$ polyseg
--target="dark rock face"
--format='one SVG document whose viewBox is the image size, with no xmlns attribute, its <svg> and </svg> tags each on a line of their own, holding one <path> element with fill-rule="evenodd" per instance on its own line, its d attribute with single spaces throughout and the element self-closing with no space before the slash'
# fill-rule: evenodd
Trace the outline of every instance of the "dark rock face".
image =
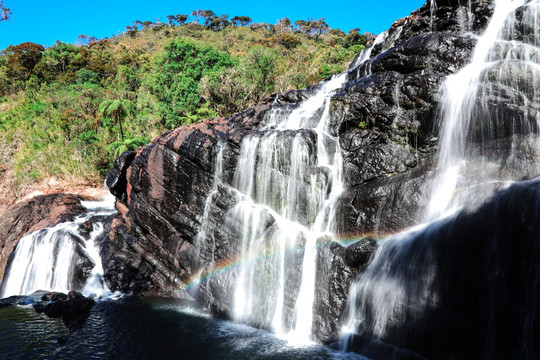
<svg viewBox="0 0 540 360">
<path fill-rule="evenodd" d="M 422 216 L 417 210 L 423 207 L 429 188 L 431 158 L 437 148 L 438 109 L 440 100 L 439 88 L 445 77 L 457 71 L 469 62 L 477 40 L 463 32 L 471 30 L 478 32 L 484 29 L 493 10 L 491 1 L 472 1 L 472 13 L 467 7 L 467 1 L 438 2 L 432 18 L 429 2 L 406 18 L 397 21 L 388 32 L 387 38 L 373 48 L 370 59 L 349 72 L 349 80 L 343 90 L 332 98 L 331 130 L 335 136 L 339 136 L 344 162 L 344 180 L 348 190 L 342 198 L 339 213 L 345 221 L 340 221 L 340 231 L 362 233 L 389 233 L 418 222 Z M 408 196 L 398 196 L 403 190 Z"/>
<path fill-rule="evenodd" d="M 361 186 L 348 188 L 339 199 L 337 217 L 338 233 L 357 235 L 384 235 L 402 230 L 418 222 L 420 216 L 419 211 L 426 203 L 430 188 L 430 180 L 433 173 L 429 162 L 425 161 L 419 166 L 405 173 L 371 181 Z"/>
<path fill-rule="evenodd" d="M 107 185 L 121 184 L 115 174 L 126 174 L 126 188 L 115 190 L 117 194 L 126 194 L 124 205 L 127 209 L 113 221 L 109 240 L 102 251 L 106 271 L 105 276 L 110 286 L 128 293 L 140 293 L 182 296 L 183 292 L 181 283 L 188 283 L 198 269 L 199 262 L 197 249 L 193 245 L 195 236 L 200 229 L 200 222 L 205 206 L 205 201 L 214 181 L 214 165 L 217 152 L 216 143 L 222 142 L 227 144 L 223 156 L 223 177 L 229 179 L 233 176 L 241 138 L 247 132 L 233 121 L 217 120 L 205 121 L 195 125 L 166 133 L 138 152 L 131 162 L 119 161 L 115 164 L 117 172 L 111 171 Z M 266 106 L 262 105 L 244 118 L 247 123 L 257 122 L 257 116 Z M 232 206 L 226 196 L 217 206 L 224 208 L 212 210 L 222 215 Z M 221 218 L 211 217 L 216 224 L 220 224 Z M 227 249 L 227 243 L 222 243 L 219 248 Z M 128 165 L 127 171 L 121 170 Z"/>
<path fill-rule="evenodd" d="M 425 230 L 417 233 L 412 243 L 422 243 L 409 263 L 391 264 L 392 267 L 409 267 L 419 259 L 428 259 L 431 253 L 435 255 L 430 261 L 436 267 L 432 290 L 438 301 L 430 303 L 420 315 L 407 318 L 398 325 L 390 327 L 382 339 L 370 336 L 372 329 L 368 326 L 362 329 L 363 336 L 352 341 L 351 348 L 373 358 L 383 358 L 388 348 L 408 349 L 426 358 L 449 359 L 510 359 L 533 359 L 540 353 L 540 345 L 537 340 L 540 335 L 540 314 L 537 310 L 538 304 L 540 273 L 536 270 L 540 265 L 540 250 L 538 213 L 540 201 L 540 179 L 518 183 L 499 193 L 491 200 L 473 212 L 463 211 L 452 218 L 433 223 Z M 407 356 L 395 356 L 396 359 L 407 359 Z"/>
<path fill-rule="evenodd" d="M 67 194 L 52 194 L 37 196 L 12 206 L 3 214 L 0 220 L 0 279 L 4 272 L 9 258 L 18 241 L 27 233 L 53 226 L 59 223 L 73 220 L 77 216 L 87 211 L 85 207 L 81 205 L 79 196 Z"/>
<path fill-rule="evenodd" d="M 365 238 L 345 247 L 327 237 L 317 240 L 325 245 L 318 247 L 316 284 L 315 288 L 315 296 L 313 328 L 315 338 L 326 344 L 336 341 L 340 330 L 339 327 L 346 318 L 346 307 L 350 286 L 356 275 L 366 267 L 378 247 L 376 240 L 369 238 Z"/>
<path fill-rule="evenodd" d="M 127 185 L 126 179 L 127 181 L 126 175 L 127 169 L 135 157 L 137 153 L 134 151 L 126 151 L 117 158 L 107 177 L 106 181 L 110 192 L 117 198 L 121 201 L 126 202 L 127 200 L 127 194 L 125 193 Z"/>
</svg>

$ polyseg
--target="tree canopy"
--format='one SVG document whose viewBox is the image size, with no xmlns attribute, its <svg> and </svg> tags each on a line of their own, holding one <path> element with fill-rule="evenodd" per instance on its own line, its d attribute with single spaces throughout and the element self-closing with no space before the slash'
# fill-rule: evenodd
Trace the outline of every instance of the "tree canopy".
<svg viewBox="0 0 540 360">
<path fill-rule="evenodd" d="M 5 7 L 3 0 L 0 0 L 0 21 L 4 21 L 8 19 L 11 16 L 11 12 L 9 8 Z"/>
</svg>

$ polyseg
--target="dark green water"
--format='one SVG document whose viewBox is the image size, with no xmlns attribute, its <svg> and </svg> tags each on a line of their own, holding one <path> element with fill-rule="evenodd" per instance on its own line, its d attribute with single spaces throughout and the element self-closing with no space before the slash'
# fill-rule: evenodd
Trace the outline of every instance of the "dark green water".
<svg viewBox="0 0 540 360">
<path fill-rule="evenodd" d="M 0 359 L 164 359 L 350 359 L 365 359 L 358 355 L 339 353 L 321 345 L 293 346 L 269 333 L 246 326 L 213 318 L 206 315 L 190 301 L 126 297 L 118 300 L 98 302 L 93 308 L 90 316 L 82 329 L 70 334 L 63 324 L 61 320 L 49 319 L 44 315 L 38 314 L 30 307 L 11 307 L 0 310 Z"/>
</svg>

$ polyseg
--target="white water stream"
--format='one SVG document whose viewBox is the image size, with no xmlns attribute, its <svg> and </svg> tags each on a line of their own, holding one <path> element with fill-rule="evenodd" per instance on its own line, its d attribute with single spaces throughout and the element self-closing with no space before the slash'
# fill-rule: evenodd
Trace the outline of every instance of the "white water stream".
<svg viewBox="0 0 540 360">
<path fill-rule="evenodd" d="M 498 104 L 494 103 L 492 96 L 498 89 L 493 87 L 499 85 L 506 91 L 510 90 L 509 97 L 515 97 L 504 100 L 519 107 L 524 100 L 525 104 L 537 97 L 536 90 L 540 80 L 538 37 L 531 43 L 522 42 L 527 39 L 514 39 L 515 10 L 524 4 L 525 0 L 498 0 L 491 20 L 483 35 L 479 38 L 471 63 L 455 74 L 448 77 L 443 85 L 442 104 L 440 110 L 441 125 L 439 148 L 438 175 L 425 216 L 425 220 L 434 220 L 456 207 L 461 207 L 463 197 L 456 196 L 458 192 L 480 182 L 487 183 L 498 179 L 496 173 L 502 173 L 504 164 L 477 155 L 471 150 L 494 139 L 503 127 L 509 127 L 509 136 L 516 130 L 529 127 L 521 132 L 531 133 L 533 125 L 538 123 L 539 118 L 511 118 L 498 110 Z M 535 34 L 538 30 L 538 16 L 539 2 L 531 1 L 526 6 L 522 22 L 534 29 Z M 471 139 L 472 134 L 471 129 L 480 128 L 480 139 L 475 139 L 475 145 Z M 529 88 L 524 91 L 522 81 Z M 468 193 L 468 199 L 475 194 Z M 525 81 L 522 77 L 529 77 Z"/>
<path fill-rule="evenodd" d="M 232 186 L 242 194 L 242 199 L 230 213 L 230 217 L 242 224 L 241 264 L 234 296 L 234 315 L 236 320 L 270 327 L 278 334 L 287 334 L 287 338 L 296 342 L 308 341 L 311 335 L 317 251 L 316 246 L 317 239 L 323 234 L 332 231 L 333 207 L 337 196 L 344 190 L 341 181 L 341 159 L 336 140 L 327 133 L 329 115 L 330 97 L 344 82 L 347 75 L 343 74 L 323 84 L 320 90 L 303 102 L 298 108 L 287 114 L 275 113 L 266 130 L 246 137 L 242 143 L 241 153 Z M 287 317 L 285 308 L 292 305 L 286 303 L 287 292 L 294 292 L 288 278 L 296 271 L 301 271 L 301 280 L 292 315 Z M 303 248 L 303 258 L 295 260 L 290 251 Z M 273 221 L 269 228 L 269 221 Z"/>
<path fill-rule="evenodd" d="M 83 201 L 82 204 L 90 211 L 70 222 L 61 223 L 53 227 L 28 234 L 20 239 L 12 255 L 12 259 L 1 284 L 0 293 L 0 298 L 16 295 L 27 295 L 39 290 L 66 292 L 73 290 L 77 280 L 76 260 L 80 257 L 78 253 L 83 253 L 94 265 L 89 277 L 81 291 L 86 296 L 106 297 L 111 293 L 103 279 L 103 270 L 95 240 L 103 231 L 103 226 L 99 223 L 95 224 L 87 242 L 79 232 L 79 226 L 83 224 L 93 216 L 100 215 L 109 215 L 115 212 L 114 205 L 114 197 L 110 194 L 102 201 Z"/>
</svg>

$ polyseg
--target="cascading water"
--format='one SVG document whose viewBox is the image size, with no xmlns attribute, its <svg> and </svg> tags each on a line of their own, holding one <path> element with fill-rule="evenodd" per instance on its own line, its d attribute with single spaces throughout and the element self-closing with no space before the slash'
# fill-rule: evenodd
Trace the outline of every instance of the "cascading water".
<svg viewBox="0 0 540 360">
<path fill-rule="evenodd" d="M 440 112 L 441 124 L 438 175 L 425 217 L 429 221 L 437 218 L 452 208 L 462 206 L 464 199 L 481 203 L 487 194 L 479 189 L 478 182 L 486 184 L 518 176 L 520 151 L 532 155 L 530 165 L 537 167 L 530 172 L 538 174 L 538 141 L 536 137 L 522 138 L 538 131 L 538 114 L 521 113 L 520 109 L 537 100 L 536 90 L 540 80 L 537 13 L 540 6 L 538 2 L 530 2 L 523 8 L 522 27 L 531 34 L 517 34 L 516 29 L 516 10 L 524 5 L 524 1 L 508 1 L 497 1 L 493 16 L 483 36 L 479 38 L 471 63 L 454 75 L 448 77 L 443 86 L 443 98 Z M 511 144 L 497 144 L 504 137 L 513 139 Z M 506 155 L 496 150 L 502 146 L 508 146 Z M 498 102 L 498 97 L 504 97 L 504 103 Z M 456 196 L 458 190 L 467 196 Z"/>
<path fill-rule="evenodd" d="M 465 6 L 466 4 L 466 11 L 464 14 L 463 12 L 459 14 L 459 21 L 461 28 L 465 31 L 471 31 L 472 27 L 473 16 L 472 11 L 472 0 L 467 0 Z M 429 0 L 430 8 L 430 30 L 435 31 L 436 29 L 434 25 L 434 21 L 435 17 L 438 7 L 436 0 Z"/>
<path fill-rule="evenodd" d="M 274 112 L 269 118 L 268 125 L 262 130 L 245 137 L 242 142 L 238 163 L 230 186 L 218 180 L 219 186 L 228 186 L 236 195 L 236 204 L 225 216 L 225 227 L 239 229 L 239 244 L 240 264 L 235 273 L 232 310 L 235 320 L 269 329 L 279 334 L 286 334 L 291 341 L 308 341 L 311 335 L 315 286 L 317 240 L 321 235 L 332 232 L 333 207 L 336 199 L 343 189 L 341 182 L 341 160 L 336 139 L 327 133 L 329 116 L 330 96 L 345 82 L 345 73 L 326 82 L 297 108 L 288 112 Z M 208 248 L 216 245 L 209 239 L 207 219 L 203 219 L 201 230 L 197 237 L 199 246 Z M 212 201 L 212 193 L 206 202 Z"/>
<path fill-rule="evenodd" d="M 93 229 L 87 242 L 79 231 L 79 227 L 94 216 L 111 215 L 114 211 L 114 198 L 110 194 L 105 200 L 97 202 L 87 201 L 81 203 L 90 211 L 70 222 L 61 223 L 53 227 L 31 233 L 20 239 L 15 249 L 0 288 L 0 298 L 16 295 L 27 295 L 39 290 L 66 292 L 72 290 L 80 290 L 87 296 L 92 295 L 100 297 L 108 295 L 110 292 L 103 280 L 103 271 L 99 254 L 94 241 L 104 231 L 101 223 L 97 222 L 93 224 Z M 80 264 L 92 269 L 86 282 Z"/>
<path fill-rule="evenodd" d="M 540 1 L 496 0 L 493 17 L 483 35 L 479 37 L 471 63 L 456 74 L 448 77 L 443 85 L 440 113 L 441 124 L 437 173 L 429 203 L 424 218 L 432 223 L 386 239 L 369 266 L 356 280 L 351 289 L 349 303 L 349 317 L 343 329 L 343 343 L 345 349 L 351 348 L 351 343 L 357 337 L 365 336 L 383 340 L 390 330 L 419 320 L 429 308 L 438 304 L 438 295 L 433 283 L 438 274 L 438 264 L 433 253 L 434 241 L 441 235 L 436 232 L 452 218 L 442 218 L 464 207 L 471 209 L 479 208 L 493 194 L 495 189 L 508 186 L 511 181 L 540 174 L 540 149 L 538 137 L 539 123 L 538 112 L 526 110 L 538 107 L 538 87 L 540 83 L 540 48 L 539 25 Z"/>
<path fill-rule="evenodd" d="M 333 201 L 342 190 L 339 171 L 341 167 L 335 139 L 326 134 L 330 95 L 343 84 L 346 75 L 341 75 L 324 84 L 321 89 L 285 118 L 272 122 L 263 133 L 248 137 L 244 140 L 234 182 L 235 188 L 248 197 L 238 205 L 240 218 L 245 227 L 242 245 L 242 257 L 246 263 L 242 264 L 235 294 L 235 316 L 242 321 L 253 318 L 263 324 L 271 322 L 273 330 L 278 333 L 291 332 L 296 339 L 309 339 L 311 334 L 316 260 L 316 240 L 323 232 L 331 230 L 331 214 Z M 286 285 L 293 261 L 287 261 L 287 251 L 303 246 L 304 252 L 300 270 L 302 274 L 292 318 L 284 317 L 285 289 L 291 292 L 291 286 Z M 264 214 L 270 215 L 275 222 L 265 234 Z M 278 254 L 256 263 L 250 261 L 268 252 Z M 261 267 L 266 267 L 270 276 L 263 282 L 254 281 L 261 279 Z M 270 305 L 260 314 L 260 309 L 263 302 Z"/>
</svg>

